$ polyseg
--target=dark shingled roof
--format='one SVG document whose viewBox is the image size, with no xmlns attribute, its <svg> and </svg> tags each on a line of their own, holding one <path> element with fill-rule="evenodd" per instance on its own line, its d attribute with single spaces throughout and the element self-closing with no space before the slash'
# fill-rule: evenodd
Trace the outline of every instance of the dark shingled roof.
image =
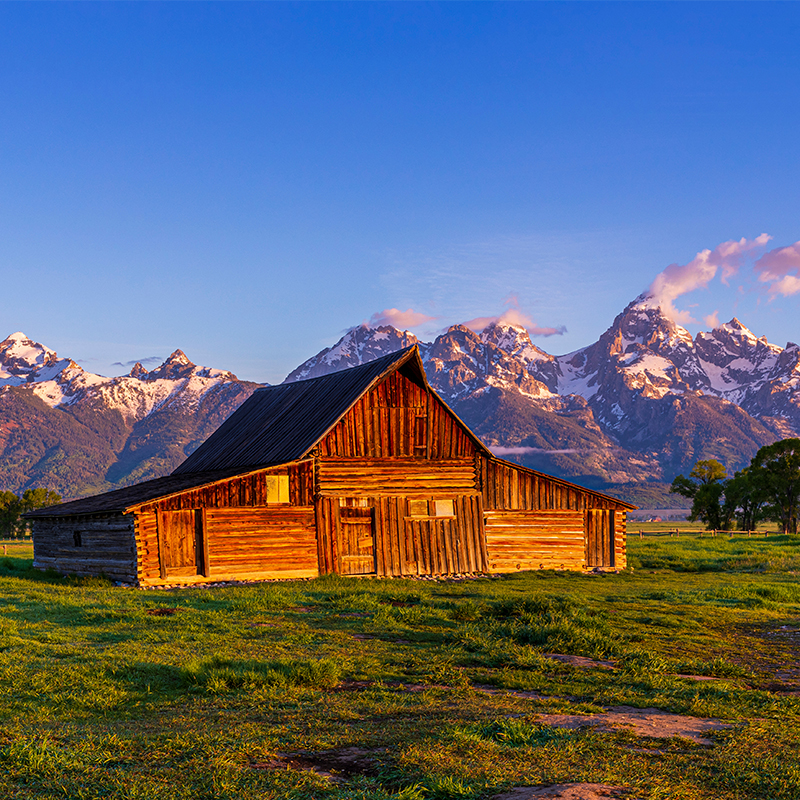
<svg viewBox="0 0 800 800">
<path fill-rule="evenodd" d="M 268 464 L 286 463 L 303 458 L 348 411 L 369 388 L 387 374 L 411 359 L 417 360 L 423 382 L 425 377 L 416 347 L 412 346 L 362 365 L 310 379 L 261 388 L 252 395 L 193 453 L 171 474 L 176 475 L 222 469 L 249 470 Z"/>
<path fill-rule="evenodd" d="M 171 475 L 146 481 L 135 485 L 93 496 L 40 509 L 24 514 L 25 518 L 53 517 L 122 512 L 128 508 L 145 502 L 215 482 L 237 474 L 238 470 L 220 470 L 186 475 Z"/>
</svg>

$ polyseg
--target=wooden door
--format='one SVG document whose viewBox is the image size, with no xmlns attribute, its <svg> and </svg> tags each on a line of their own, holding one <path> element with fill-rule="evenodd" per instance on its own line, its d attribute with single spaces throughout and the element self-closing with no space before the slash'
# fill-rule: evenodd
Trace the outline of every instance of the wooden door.
<svg viewBox="0 0 800 800">
<path fill-rule="evenodd" d="M 341 537 L 340 535 L 340 568 L 341 574 L 348 575 L 371 574 L 376 573 L 374 517 L 373 508 L 357 507 L 339 507 Z"/>
<path fill-rule="evenodd" d="M 161 578 L 194 576 L 200 574 L 207 574 L 205 567 L 205 542 L 202 510 L 181 510 L 183 511 L 160 512 L 158 516 L 158 532 Z"/>
<path fill-rule="evenodd" d="M 588 568 L 601 567 L 615 567 L 614 552 L 614 541 L 615 537 L 614 520 L 614 510 L 587 510 L 586 515 L 586 564 Z"/>
</svg>

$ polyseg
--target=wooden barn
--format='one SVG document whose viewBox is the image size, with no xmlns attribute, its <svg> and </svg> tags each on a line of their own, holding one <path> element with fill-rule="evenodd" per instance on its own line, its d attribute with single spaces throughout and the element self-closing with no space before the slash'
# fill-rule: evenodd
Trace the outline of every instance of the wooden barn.
<svg viewBox="0 0 800 800">
<path fill-rule="evenodd" d="M 322 574 L 402 576 L 508 572 L 533 569 L 619 569 L 626 565 L 626 512 L 635 506 L 495 457 L 429 386 L 417 348 L 413 347 L 353 368 L 317 378 L 259 389 L 168 477 L 28 513 L 33 529 L 35 567 L 77 574 L 102 574 L 142 586 L 244 579 L 313 577 Z"/>
</svg>

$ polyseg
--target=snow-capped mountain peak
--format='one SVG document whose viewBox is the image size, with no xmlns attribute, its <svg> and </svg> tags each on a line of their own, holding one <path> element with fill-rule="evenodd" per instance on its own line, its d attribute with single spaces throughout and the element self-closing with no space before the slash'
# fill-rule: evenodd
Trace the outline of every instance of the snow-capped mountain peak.
<svg viewBox="0 0 800 800">
<path fill-rule="evenodd" d="M 500 350 L 527 365 L 539 361 L 551 361 L 553 357 L 533 344 L 526 328 L 520 325 L 504 323 L 499 321 L 490 323 L 480 334 L 480 339 L 485 343 L 494 345 Z"/>
<path fill-rule="evenodd" d="M 291 382 L 310 378 L 369 362 L 379 357 L 415 344 L 422 345 L 414 334 L 408 331 L 401 331 L 389 325 L 374 327 L 364 324 L 349 329 L 333 347 L 326 348 L 299 366 L 288 375 L 284 382 Z"/>
<path fill-rule="evenodd" d="M 13 386 L 56 379 L 64 369 L 81 370 L 79 366 L 69 359 L 59 359 L 56 352 L 29 338 L 23 332 L 15 332 L 0 343 L 0 386 Z"/>
<path fill-rule="evenodd" d="M 50 407 L 65 406 L 88 401 L 105 408 L 119 411 L 125 419 L 133 421 L 141 420 L 153 411 L 167 403 L 180 401 L 184 408 L 196 406 L 207 392 L 216 386 L 237 381 L 236 375 L 228 371 L 199 367 L 192 362 L 182 350 L 176 350 L 157 368 L 149 372 L 138 361 L 128 375 L 110 378 L 87 372 L 69 358 L 59 359 L 56 352 L 18 332 L 0 343 L 0 387 L 26 387 Z"/>
</svg>

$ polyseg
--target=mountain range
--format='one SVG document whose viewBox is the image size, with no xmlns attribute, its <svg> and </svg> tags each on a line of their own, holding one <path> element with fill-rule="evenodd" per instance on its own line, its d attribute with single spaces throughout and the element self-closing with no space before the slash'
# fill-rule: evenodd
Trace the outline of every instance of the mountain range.
<svg viewBox="0 0 800 800">
<path fill-rule="evenodd" d="M 676 473 L 688 471 L 699 458 L 717 458 L 732 472 L 746 465 L 760 446 L 800 433 L 800 347 L 790 342 L 783 349 L 752 333 L 736 319 L 694 336 L 667 317 L 652 298 L 642 295 L 627 306 L 595 343 L 572 353 L 555 357 L 533 344 L 524 326 L 495 321 L 479 332 L 454 324 L 430 343 L 390 326 L 359 326 L 291 372 L 286 381 L 301 380 L 363 363 L 411 344 L 418 344 L 430 383 L 497 454 L 592 487 L 607 490 L 646 507 L 678 505 L 666 489 Z M 95 375 L 17 332 L 0 344 L 0 487 L 16 491 L 33 486 L 48 486 L 71 498 L 167 474 L 210 434 L 222 420 L 259 386 L 239 379 L 231 372 L 194 365 L 179 349 L 152 372 L 136 364 L 128 375 L 110 378 Z"/>
</svg>

